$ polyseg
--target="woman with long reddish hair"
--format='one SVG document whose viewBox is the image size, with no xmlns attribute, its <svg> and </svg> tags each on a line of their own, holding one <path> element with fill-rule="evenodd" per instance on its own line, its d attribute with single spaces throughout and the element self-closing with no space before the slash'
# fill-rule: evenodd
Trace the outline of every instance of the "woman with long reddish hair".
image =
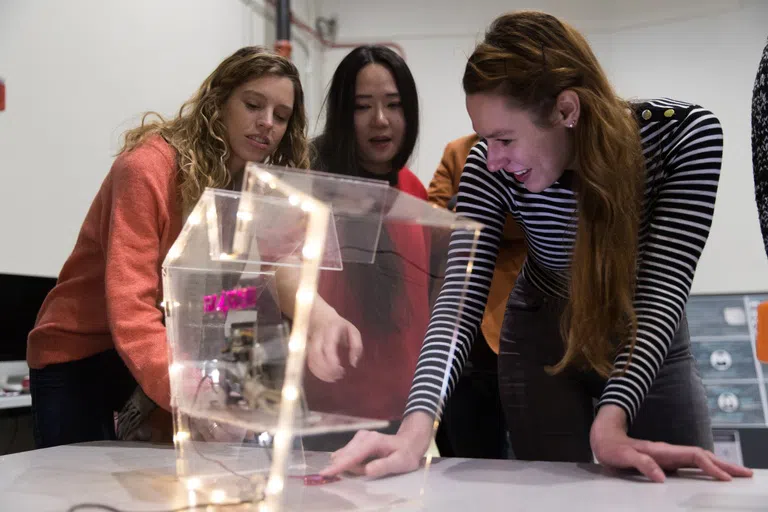
<svg viewBox="0 0 768 512">
<path fill-rule="evenodd" d="M 713 442 L 705 392 L 693 358 L 684 310 L 697 264 L 708 237 L 720 173 L 723 137 L 719 120 L 704 107 L 662 98 L 632 104 L 617 96 L 583 35 L 552 15 L 527 11 L 504 15 L 496 19 L 467 62 L 463 82 L 468 113 L 481 140 L 472 149 L 461 177 L 456 212 L 487 225 L 472 256 L 470 239 L 457 232 L 452 238 L 446 279 L 423 345 L 403 423 L 395 437 L 364 431 L 335 455 L 327 473 L 356 468 L 370 475 L 414 470 L 428 447 L 434 423 L 464 363 L 482 317 L 507 211 L 524 229 L 530 253 L 508 301 L 500 342 L 499 369 L 500 391 L 516 459 L 591 462 L 595 456 L 606 467 L 635 468 L 654 481 L 664 481 L 664 471 L 696 466 L 717 480 L 752 475 L 749 470 L 720 461 L 712 454 Z M 455 343 L 440 325 L 447 314 L 462 319 Z M 449 375 L 447 390 L 442 392 L 442 375 Z"/>
</svg>

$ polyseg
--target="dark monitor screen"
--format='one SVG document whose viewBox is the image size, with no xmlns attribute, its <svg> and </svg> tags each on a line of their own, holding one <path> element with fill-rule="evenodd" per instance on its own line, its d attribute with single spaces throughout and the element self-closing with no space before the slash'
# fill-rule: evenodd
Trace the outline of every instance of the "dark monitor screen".
<svg viewBox="0 0 768 512">
<path fill-rule="evenodd" d="M 20 361 L 26 359 L 26 345 L 27 337 L 35 324 L 37 315 L 45 298 L 56 283 L 56 278 L 9 274 L 0 274 L 0 361 Z"/>
</svg>

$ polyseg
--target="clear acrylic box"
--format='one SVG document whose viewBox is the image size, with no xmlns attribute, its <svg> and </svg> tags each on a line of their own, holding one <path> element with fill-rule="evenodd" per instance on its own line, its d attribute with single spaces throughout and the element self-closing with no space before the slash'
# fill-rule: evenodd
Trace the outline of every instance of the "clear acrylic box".
<svg viewBox="0 0 768 512">
<path fill-rule="evenodd" d="M 163 289 L 169 345 L 171 385 L 178 476 L 187 486 L 189 504 L 250 502 L 260 510 L 319 510 L 412 508 L 422 501 L 428 462 L 418 472 L 382 480 L 340 474 L 340 480 L 318 485 L 314 475 L 329 463 L 329 453 L 342 447 L 361 429 L 394 433 L 399 425 L 434 302 L 442 285 L 451 234 L 463 240 L 453 248 L 472 255 L 481 226 L 402 192 L 382 182 L 248 163 L 241 192 L 207 189 L 190 215 L 163 265 Z M 441 329 L 457 331 L 464 308 L 464 292 L 455 305 L 456 313 L 442 320 Z M 436 390 L 444 389 L 450 377 L 447 372 L 435 376 Z M 362 352 L 352 365 L 351 339 L 361 342 Z M 317 315 L 321 303 L 329 314 Z M 465 282 L 451 285 L 465 291 Z"/>
</svg>

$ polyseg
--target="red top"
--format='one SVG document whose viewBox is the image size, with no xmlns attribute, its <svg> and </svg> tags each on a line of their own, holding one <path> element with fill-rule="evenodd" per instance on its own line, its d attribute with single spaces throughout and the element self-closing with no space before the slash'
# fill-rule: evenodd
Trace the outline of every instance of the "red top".
<svg viewBox="0 0 768 512">
<path fill-rule="evenodd" d="M 35 327 L 28 336 L 27 360 L 30 367 L 38 369 L 50 364 L 79 360 L 115 347 L 147 395 L 164 409 L 170 410 L 170 397 L 166 332 L 158 305 L 162 297 L 161 264 L 181 230 L 182 214 L 176 199 L 176 153 L 161 137 L 154 137 L 131 151 L 118 156 L 87 213 L 73 251 L 62 268 L 57 284 L 44 301 Z"/>
<path fill-rule="evenodd" d="M 321 273 L 318 289 L 320 295 L 343 317 L 356 326 L 361 333 L 363 344 L 363 354 L 356 368 L 351 367 L 343 350 L 340 356 L 345 368 L 345 377 L 334 383 L 322 382 L 305 369 L 305 391 L 310 410 L 389 420 L 402 418 L 417 361 L 428 323 L 430 311 L 429 298 L 429 240 L 423 227 L 418 225 L 387 222 L 385 227 L 392 242 L 392 251 L 397 253 L 398 269 L 401 273 L 398 282 L 400 293 L 392 311 L 393 318 L 383 321 L 398 326 L 397 330 L 387 333 L 365 323 L 360 304 L 370 308 L 376 290 L 371 290 L 369 297 L 354 296 L 357 286 L 349 286 L 344 272 L 329 271 Z M 403 168 L 399 174 L 396 189 L 426 201 L 427 193 L 423 184 L 409 169 Z"/>
</svg>

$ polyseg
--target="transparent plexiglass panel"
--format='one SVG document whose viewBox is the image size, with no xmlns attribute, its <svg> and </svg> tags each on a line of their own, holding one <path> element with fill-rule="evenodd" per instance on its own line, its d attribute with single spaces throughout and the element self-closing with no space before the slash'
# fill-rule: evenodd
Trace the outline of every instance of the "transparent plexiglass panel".
<svg viewBox="0 0 768 512">
<path fill-rule="evenodd" d="M 328 464 L 330 453 L 344 446 L 361 429 L 393 434 L 398 429 L 433 306 L 443 282 L 451 233 L 461 238 L 460 250 L 472 255 L 481 226 L 402 192 L 385 182 L 347 178 L 310 171 L 248 164 L 242 192 L 207 190 L 191 214 L 164 264 L 164 295 L 171 361 L 171 374 L 178 473 L 190 490 L 190 503 L 257 501 L 262 509 L 323 510 L 414 507 L 422 500 L 426 464 L 420 471 L 391 479 L 373 480 L 347 475 L 320 485 L 314 475 Z M 464 309 L 464 282 L 451 282 L 461 292 L 440 327 L 454 339 Z M 444 387 L 449 375 L 435 375 L 435 387 Z"/>
</svg>

